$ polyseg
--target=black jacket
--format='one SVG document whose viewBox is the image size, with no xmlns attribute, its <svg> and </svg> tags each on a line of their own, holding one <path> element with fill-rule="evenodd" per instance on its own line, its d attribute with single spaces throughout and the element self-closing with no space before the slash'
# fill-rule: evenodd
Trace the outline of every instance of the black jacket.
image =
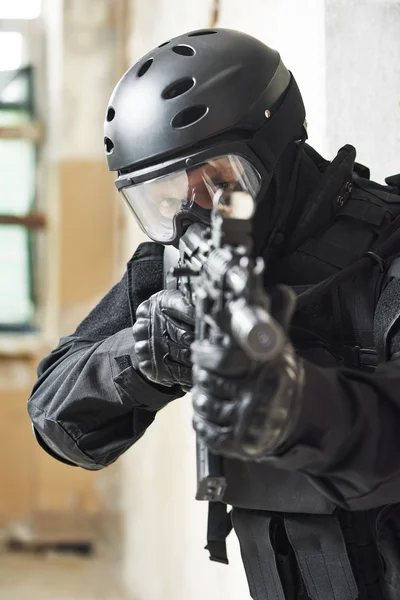
<svg viewBox="0 0 400 600">
<path fill-rule="evenodd" d="M 397 323 L 391 322 L 386 342 L 391 355 L 375 369 L 363 365 L 362 354 L 375 357 L 374 320 L 379 300 L 391 279 L 391 274 L 371 264 L 369 271 L 351 279 L 313 305 L 299 312 L 294 321 L 292 333 L 293 342 L 305 361 L 305 386 L 301 419 L 283 453 L 260 463 L 225 462 L 228 480 L 227 503 L 237 507 L 236 528 L 245 553 L 252 554 L 242 529 L 249 510 L 257 520 L 260 510 L 272 515 L 279 513 L 337 515 L 342 527 L 348 511 L 373 512 L 374 548 L 379 548 L 375 528 L 382 506 L 400 504 L 400 359 L 395 355 L 400 349 Z M 93 470 L 108 466 L 139 439 L 161 408 L 183 394 L 179 388 L 171 389 L 151 384 L 138 373 L 132 347 L 131 329 L 139 303 L 162 288 L 162 246 L 148 242 L 140 246 L 129 263 L 125 275 L 71 335 L 62 339 L 56 349 L 41 362 L 38 368 L 38 379 L 29 402 L 29 411 L 39 443 L 53 456 L 66 463 Z M 271 269 L 272 278 L 291 285 L 299 292 L 342 268 L 366 252 L 384 224 L 369 207 L 379 208 L 389 222 L 400 210 L 400 205 L 385 205 L 389 192 L 381 193 L 379 187 L 365 189 L 365 180 L 354 174 L 354 154 L 347 148 L 332 167 L 310 149 L 306 149 L 300 169 L 295 207 L 300 225 L 291 236 L 298 241 Z M 254 598 L 307 598 L 311 583 L 302 592 L 283 589 L 285 595 L 261 596 L 262 583 L 250 585 Z M 358 582 L 362 599 L 368 597 L 368 583 Z M 400 569 L 389 577 L 396 579 L 395 592 L 400 594 Z M 287 520 L 285 540 L 301 535 L 290 529 Z M 277 523 L 269 515 L 268 526 L 270 533 Z M 400 302 L 396 287 L 392 302 Z M 355 597 L 350 588 L 345 600 Z M 305 567 L 300 569 L 304 579 Z"/>
</svg>

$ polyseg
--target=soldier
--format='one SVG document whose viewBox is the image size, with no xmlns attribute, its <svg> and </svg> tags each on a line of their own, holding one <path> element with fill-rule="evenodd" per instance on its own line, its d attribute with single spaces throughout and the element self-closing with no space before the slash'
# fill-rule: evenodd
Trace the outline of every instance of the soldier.
<svg viewBox="0 0 400 600">
<path fill-rule="evenodd" d="M 355 162 L 355 148 L 346 145 L 330 163 L 306 143 L 305 110 L 295 79 L 283 64 L 278 53 L 248 35 L 233 30 L 215 29 L 186 33 L 153 49 L 123 76 L 110 99 L 105 124 L 105 147 L 109 169 L 117 172 L 116 186 L 144 232 L 154 241 L 139 246 L 123 278 L 78 327 L 38 367 L 38 379 L 28 406 L 38 441 L 46 451 L 62 462 L 96 471 L 110 464 L 142 436 L 158 411 L 192 387 L 195 430 L 208 447 L 223 456 L 228 486 L 223 500 L 233 507 L 233 526 L 238 535 L 252 598 L 259 600 L 375 600 L 400 598 L 400 364 L 400 264 L 395 252 L 400 211 L 399 176 L 388 178 L 386 187 L 369 181 L 369 170 Z M 272 298 L 271 314 L 285 332 L 286 340 L 280 356 L 272 361 L 253 363 L 238 347 L 214 347 L 211 340 L 194 343 L 194 308 L 178 290 L 163 290 L 163 254 L 166 245 L 175 245 L 192 222 L 209 223 L 213 196 L 222 187 L 249 193 L 257 204 L 253 222 L 254 254 L 266 260 L 265 286 Z M 237 447 L 237 432 L 246 427 L 246 403 L 249 398 L 271 412 L 269 443 L 264 455 L 252 461 Z M 214 559 L 225 561 L 223 544 L 210 548 Z M 297 307 L 293 307 L 292 295 L 282 283 L 297 294 Z"/>
</svg>

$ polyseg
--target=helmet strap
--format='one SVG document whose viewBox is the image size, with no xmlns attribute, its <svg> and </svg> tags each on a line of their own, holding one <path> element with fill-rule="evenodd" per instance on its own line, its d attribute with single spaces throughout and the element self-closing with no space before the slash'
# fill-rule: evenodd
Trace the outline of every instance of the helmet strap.
<svg viewBox="0 0 400 600">
<path fill-rule="evenodd" d="M 301 150 L 307 138 L 307 133 L 305 125 L 305 110 L 299 89 L 293 75 L 285 97 L 278 108 L 267 121 L 254 135 L 248 142 L 250 148 L 262 162 L 266 169 L 263 179 L 263 189 L 272 191 L 271 183 L 274 179 L 274 188 L 273 197 L 260 199 L 262 203 L 271 203 L 272 207 L 269 211 L 269 225 L 273 228 L 271 233 L 266 239 L 263 247 L 258 249 L 260 256 L 269 248 L 281 246 L 284 240 L 284 229 L 293 205 L 295 190 L 301 155 Z M 284 173 L 285 167 L 283 159 L 286 150 L 300 140 L 297 150 L 296 157 L 289 173 Z M 284 179 L 289 175 L 288 186 L 284 186 Z M 302 123 L 300 129 L 298 123 Z"/>
</svg>

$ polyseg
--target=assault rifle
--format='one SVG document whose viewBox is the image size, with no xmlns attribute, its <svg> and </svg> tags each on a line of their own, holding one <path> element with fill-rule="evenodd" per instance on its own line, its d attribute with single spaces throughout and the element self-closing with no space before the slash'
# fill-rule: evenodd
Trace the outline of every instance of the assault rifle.
<svg viewBox="0 0 400 600">
<path fill-rule="evenodd" d="M 249 194 L 242 192 L 229 192 L 220 189 L 215 195 L 210 228 L 198 223 L 192 224 L 179 241 L 179 266 L 171 270 L 169 284 L 183 292 L 196 307 L 195 340 L 209 339 L 212 343 L 227 345 L 238 344 L 251 359 L 263 362 L 272 359 L 282 350 L 284 339 L 282 332 L 269 315 L 269 302 L 263 286 L 264 260 L 252 258 L 251 219 L 255 204 Z M 226 487 L 221 458 L 209 451 L 203 442 L 197 438 L 197 500 L 222 501 Z M 253 429 L 242 442 L 248 454 L 257 454 L 260 442 L 261 431 Z"/>
</svg>

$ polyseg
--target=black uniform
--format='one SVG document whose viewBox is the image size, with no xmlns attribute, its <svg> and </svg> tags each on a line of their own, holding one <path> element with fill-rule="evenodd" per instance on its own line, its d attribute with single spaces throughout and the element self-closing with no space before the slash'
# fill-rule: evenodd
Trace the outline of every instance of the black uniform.
<svg viewBox="0 0 400 600">
<path fill-rule="evenodd" d="M 400 597 L 400 364 L 400 306 L 399 263 L 395 256 L 381 264 L 377 256 L 368 269 L 363 269 L 296 313 L 291 332 L 292 343 L 305 360 L 304 404 L 298 425 L 281 453 L 256 463 L 225 459 L 228 484 L 225 501 L 234 507 L 233 524 L 240 541 L 252 597 L 258 600 L 317 600 L 394 599 Z M 79 326 L 73 335 L 63 338 L 56 349 L 39 364 L 37 381 L 28 407 L 39 442 L 53 456 L 66 463 L 93 470 L 108 466 L 141 437 L 160 409 L 182 394 L 180 387 L 166 388 L 151 383 L 139 374 L 132 348 L 132 327 L 138 305 L 163 287 L 163 246 L 153 243 L 140 244 L 122 279 Z M 369 251 L 374 242 L 400 212 L 400 197 L 397 189 L 370 183 L 366 169 L 354 163 L 355 151 L 350 145 L 342 149 L 331 165 L 306 145 L 302 151 L 294 207 L 297 214 L 289 245 L 277 260 L 267 265 L 268 283 L 286 283 L 300 293 L 349 265 Z"/>
</svg>

